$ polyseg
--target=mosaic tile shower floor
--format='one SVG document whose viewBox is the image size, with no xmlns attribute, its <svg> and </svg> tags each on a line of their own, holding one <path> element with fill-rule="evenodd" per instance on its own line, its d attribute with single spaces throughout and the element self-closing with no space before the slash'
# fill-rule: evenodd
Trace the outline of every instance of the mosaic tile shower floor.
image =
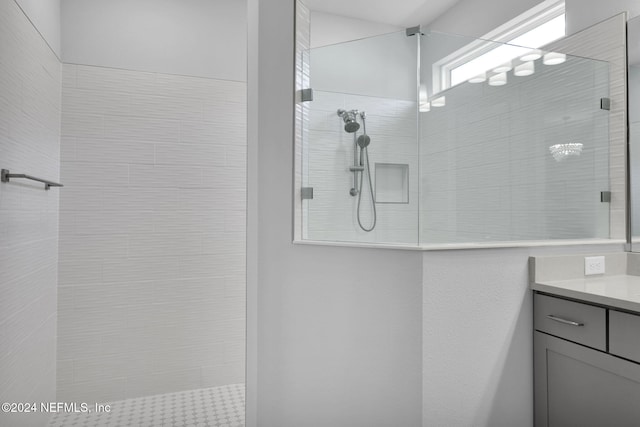
<svg viewBox="0 0 640 427">
<path fill-rule="evenodd" d="M 129 399 L 110 403 L 111 411 L 98 413 L 58 413 L 51 418 L 49 427 L 176 427 L 245 427 L 244 418 L 245 396 L 244 384 L 233 384 L 223 386 Z"/>
</svg>

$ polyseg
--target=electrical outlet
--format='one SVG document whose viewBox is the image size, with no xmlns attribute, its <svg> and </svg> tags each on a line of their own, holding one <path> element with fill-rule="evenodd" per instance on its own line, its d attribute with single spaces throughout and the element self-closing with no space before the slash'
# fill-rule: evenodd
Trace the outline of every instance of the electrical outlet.
<svg viewBox="0 0 640 427">
<path fill-rule="evenodd" d="M 605 256 L 596 256 L 592 257 L 584 257 L 585 263 L 585 275 L 589 275 L 604 274 L 605 272 Z"/>
</svg>

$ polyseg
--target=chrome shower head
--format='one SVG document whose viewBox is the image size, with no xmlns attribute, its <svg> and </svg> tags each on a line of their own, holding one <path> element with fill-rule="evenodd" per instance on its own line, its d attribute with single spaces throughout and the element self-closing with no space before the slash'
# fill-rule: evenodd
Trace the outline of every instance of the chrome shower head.
<svg viewBox="0 0 640 427">
<path fill-rule="evenodd" d="M 337 112 L 338 116 L 342 118 L 345 124 L 344 129 L 347 133 L 353 133 L 360 129 L 360 125 L 357 121 L 357 117 L 358 111 L 356 110 L 347 111 L 340 108 Z"/>
<path fill-rule="evenodd" d="M 346 119 L 344 128 L 347 133 L 353 133 L 359 130 L 360 126 L 361 125 L 354 120 L 347 120 Z"/>
</svg>

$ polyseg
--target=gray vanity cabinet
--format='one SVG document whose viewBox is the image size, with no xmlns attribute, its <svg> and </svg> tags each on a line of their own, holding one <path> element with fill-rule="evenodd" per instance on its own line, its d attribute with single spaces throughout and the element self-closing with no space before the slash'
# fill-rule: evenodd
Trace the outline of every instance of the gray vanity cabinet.
<svg viewBox="0 0 640 427">
<path fill-rule="evenodd" d="M 536 294 L 534 300 L 534 349 L 535 427 L 627 427 L 640 427 L 640 360 L 634 361 L 615 356 L 609 352 L 609 335 L 629 334 L 629 326 L 636 318 L 626 319 L 627 314 L 601 307 L 544 295 Z M 616 316 L 623 313 L 627 328 L 619 333 L 607 333 L 607 328 L 614 326 L 607 321 L 612 312 Z M 620 351 L 629 351 L 623 345 Z M 637 337 L 640 331 L 634 331 Z"/>
<path fill-rule="evenodd" d="M 535 427 L 591 427 L 610 427 L 623 426 L 636 427 L 640 425 L 640 365 L 555 337 L 536 331 L 534 339 L 535 397 Z"/>
</svg>

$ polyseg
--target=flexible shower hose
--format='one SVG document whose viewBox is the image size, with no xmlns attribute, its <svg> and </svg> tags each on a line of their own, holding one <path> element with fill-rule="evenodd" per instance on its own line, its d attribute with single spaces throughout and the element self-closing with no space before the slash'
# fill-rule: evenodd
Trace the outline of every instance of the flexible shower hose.
<svg viewBox="0 0 640 427">
<path fill-rule="evenodd" d="M 366 169 L 371 197 L 371 201 L 373 210 L 373 222 L 370 228 L 364 227 L 361 221 L 360 214 L 362 194 L 362 189 L 364 178 L 364 176 L 361 176 L 358 195 L 357 212 L 357 218 L 360 228 L 366 232 L 370 232 L 375 228 L 377 220 L 377 215 L 374 195 L 370 170 L 370 166 L 367 147 L 361 149 L 361 161 L 363 152 L 364 154 L 366 165 L 360 165 L 362 166 L 366 166 Z M 361 173 L 364 175 L 364 169 Z"/>
</svg>

